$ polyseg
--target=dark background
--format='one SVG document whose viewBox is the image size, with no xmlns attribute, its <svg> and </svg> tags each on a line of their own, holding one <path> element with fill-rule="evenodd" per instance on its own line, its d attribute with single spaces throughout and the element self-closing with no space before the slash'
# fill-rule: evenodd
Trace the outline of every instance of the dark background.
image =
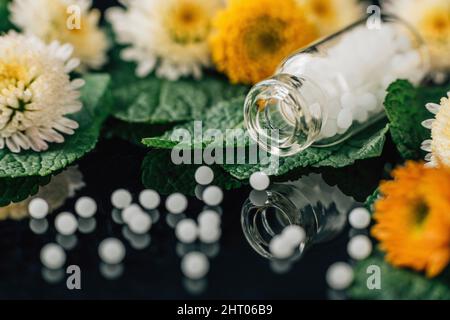
<svg viewBox="0 0 450 320">
<path fill-rule="evenodd" d="M 223 206 L 223 235 L 220 242 L 221 250 L 217 257 L 211 260 L 211 267 L 207 279 L 207 289 L 202 294 L 193 296 L 187 292 L 183 285 L 183 277 L 180 270 L 180 259 L 175 252 L 176 240 L 172 230 L 165 222 L 165 213 L 161 211 L 161 219 L 151 230 L 151 244 L 147 249 L 140 251 L 133 250 L 122 237 L 120 226 L 112 222 L 111 215 L 110 194 L 118 188 L 125 188 L 133 192 L 136 200 L 138 192 L 144 188 L 141 182 L 141 163 L 148 150 L 116 138 L 102 138 L 95 151 L 78 162 L 79 168 L 83 174 L 86 187 L 76 194 L 76 198 L 85 195 L 95 198 L 99 206 L 96 231 L 89 235 L 79 235 L 77 247 L 67 253 L 67 265 L 78 264 L 82 271 L 82 290 L 68 291 L 64 280 L 57 284 L 49 284 L 42 279 L 39 253 L 42 246 L 49 242 L 54 242 L 56 233 L 50 217 L 50 231 L 43 235 L 35 235 L 29 230 L 28 219 L 17 222 L 10 221 L 0 222 L 0 299 L 47 299 L 51 298 L 74 299 L 108 299 L 184 299 L 189 298 L 224 299 L 325 299 L 331 297 L 325 281 L 325 272 L 332 262 L 349 260 L 345 250 L 348 239 L 348 228 L 336 239 L 328 243 L 315 246 L 286 274 L 280 275 L 272 272 L 268 261 L 255 253 L 244 237 L 240 224 L 240 208 L 250 192 L 248 187 L 226 192 Z M 379 181 L 385 174 L 385 163 L 396 161 L 397 156 L 389 140 L 382 158 L 362 161 L 351 167 L 338 170 L 325 169 L 328 180 L 338 184 L 344 192 L 361 200 L 373 192 Z M 120 238 L 127 246 L 127 255 L 124 262 L 124 274 L 118 280 L 107 280 L 100 274 L 97 247 L 101 240 L 113 236 Z M 202 208 L 201 202 L 191 197 L 187 215 L 195 216 Z M 60 211 L 73 211 L 74 199 L 70 199 Z M 96 6 L 103 8 L 116 1 L 95 1 Z M 108 121 L 109 126 L 115 125 L 115 121 Z"/>
</svg>

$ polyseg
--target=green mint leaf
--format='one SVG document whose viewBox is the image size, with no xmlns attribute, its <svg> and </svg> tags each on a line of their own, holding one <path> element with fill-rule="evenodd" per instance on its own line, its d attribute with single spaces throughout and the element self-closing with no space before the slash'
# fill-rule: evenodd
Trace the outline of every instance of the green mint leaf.
<svg viewBox="0 0 450 320">
<path fill-rule="evenodd" d="M 450 300 L 450 270 L 448 270 L 438 277 L 431 279 L 426 278 L 423 274 L 404 269 L 396 268 L 385 262 L 382 253 L 376 252 L 372 257 L 357 263 L 354 270 L 355 276 L 355 281 L 348 291 L 351 299 L 373 300 Z M 374 289 L 370 290 L 367 285 L 367 282 L 370 275 L 367 272 L 369 266 L 377 266 L 381 269 L 380 278 L 381 290 Z"/>
<path fill-rule="evenodd" d="M 51 179 L 51 175 L 43 177 L 37 176 L 28 177 L 10 178 L 0 178 L 0 207 L 6 206 L 12 202 L 19 202 L 24 200 L 30 196 L 35 194 L 39 191 L 39 187 L 45 185 L 49 183 Z"/>
<path fill-rule="evenodd" d="M 199 80 L 188 78 L 172 81 L 161 79 L 152 74 L 144 78 L 138 78 L 135 74 L 136 64 L 120 60 L 118 48 L 112 54 L 112 61 L 108 69 L 112 76 L 112 94 L 115 101 L 113 115 L 122 121 L 134 123 L 166 124 L 187 121 L 201 118 L 206 110 L 220 101 L 225 101 L 240 96 L 245 97 L 248 87 L 240 85 L 231 85 L 223 76 L 210 72 L 205 72 L 203 78 Z"/>
<path fill-rule="evenodd" d="M 342 167 L 352 165 L 355 161 L 379 156 L 382 152 L 388 128 L 384 122 L 380 121 L 362 132 L 350 138 L 346 141 L 336 146 L 324 148 L 309 148 L 298 154 L 290 157 L 280 158 L 280 167 L 271 169 L 260 164 L 223 165 L 224 169 L 238 179 L 247 179 L 254 172 L 264 170 L 269 174 L 280 176 L 300 167 Z M 142 141 L 148 147 L 171 149 L 176 146 L 184 149 L 195 148 L 215 147 L 214 142 L 204 141 L 203 136 L 208 129 L 218 129 L 222 134 L 222 138 L 226 147 L 236 147 L 240 148 L 248 146 L 250 139 L 233 139 L 234 137 L 226 134 L 226 129 L 241 129 L 244 133 L 243 110 L 244 97 L 239 97 L 229 101 L 219 103 L 209 110 L 203 118 L 201 130 L 195 127 L 194 121 L 178 126 L 159 137 L 147 138 Z M 176 129 L 183 129 L 190 133 L 191 141 L 181 143 L 172 139 L 172 135 Z"/>
<path fill-rule="evenodd" d="M 186 164 L 178 165 L 173 164 L 171 157 L 171 150 L 156 149 L 149 152 L 144 159 L 142 166 L 142 181 L 145 187 L 157 190 L 160 194 L 167 195 L 175 192 L 179 192 L 191 196 L 195 195 L 195 189 L 197 185 L 195 178 L 195 172 L 200 165 L 190 165 Z M 242 187 L 242 183 L 228 175 L 220 166 L 210 166 L 214 172 L 214 184 L 224 189 L 228 190 Z"/>
<path fill-rule="evenodd" d="M 4 32 L 7 31 L 12 28 L 12 26 L 9 20 L 9 13 L 8 6 L 9 0 L 0 0 L 0 32 Z"/>
<path fill-rule="evenodd" d="M 111 103 L 108 88 L 110 76 L 102 74 L 91 74 L 84 77 L 86 83 L 82 90 L 82 95 L 83 109 L 71 117 L 78 122 L 80 126 L 76 131 L 74 135 L 65 137 L 65 142 L 61 144 L 51 144 L 48 150 L 43 152 L 38 153 L 30 150 L 15 154 L 6 149 L 0 150 L 0 178 L 12 178 L 34 176 L 47 176 L 66 167 L 83 156 L 94 148 L 97 142 L 100 132 L 102 124 L 109 114 Z"/>
<path fill-rule="evenodd" d="M 439 103 L 440 99 L 446 95 L 446 92 L 450 90 L 450 86 L 440 87 L 422 87 L 416 88 L 409 82 L 405 80 L 398 80 L 389 86 L 388 90 L 388 94 L 385 100 L 385 105 L 386 113 L 390 122 L 390 132 L 393 140 L 396 145 L 399 152 L 406 159 L 423 159 L 425 153 L 420 149 L 421 143 L 425 140 L 430 138 L 431 134 L 430 130 L 424 128 L 421 124 L 421 122 L 434 116 L 424 106 L 430 102 Z"/>
<path fill-rule="evenodd" d="M 381 194 L 378 188 L 366 199 L 364 205 L 372 214 L 374 211 L 374 205 L 376 201 L 380 198 Z"/>
<path fill-rule="evenodd" d="M 157 136 L 163 134 L 174 126 L 169 124 L 167 125 L 150 124 L 140 123 L 131 123 L 122 121 L 114 118 L 109 118 L 104 127 L 102 134 L 102 136 L 107 139 L 118 138 L 130 142 L 135 145 L 141 147 L 145 147 L 142 143 L 142 139 L 152 136 Z"/>
<path fill-rule="evenodd" d="M 319 148 L 311 147 L 293 156 L 280 158 L 278 167 L 270 167 L 259 164 L 253 165 L 224 165 L 224 169 L 233 176 L 239 179 L 248 179 L 252 173 L 264 170 L 267 174 L 279 176 L 302 167 L 329 167 L 338 168 L 352 165 L 355 161 L 380 156 L 382 152 L 389 127 L 382 121 L 368 128 L 362 132 L 335 146 L 324 148 Z"/>
<path fill-rule="evenodd" d="M 222 101 L 213 106 L 203 117 L 199 118 L 202 122 L 201 130 L 195 127 L 196 121 L 192 121 L 181 125 L 175 126 L 173 130 L 167 132 L 163 135 L 159 137 L 149 138 L 144 139 L 143 142 L 146 146 L 151 147 L 169 149 L 179 145 L 178 141 L 172 139 L 172 135 L 175 130 L 183 129 L 190 133 L 192 140 L 182 144 L 182 148 L 203 148 L 207 146 L 211 146 L 210 142 L 203 140 L 205 132 L 209 129 L 216 129 L 220 131 L 223 141 L 225 141 L 227 146 L 236 146 L 236 141 L 227 140 L 226 133 L 226 129 L 240 129 L 244 132 L 243 106 L 245 98 L 243 97 L 239 97 L 226 101 Z M 249 143 L 248 139 L 242 141 L 238 140 L 241 144 L 238 146 L 245 146 Z"/>
</svg>

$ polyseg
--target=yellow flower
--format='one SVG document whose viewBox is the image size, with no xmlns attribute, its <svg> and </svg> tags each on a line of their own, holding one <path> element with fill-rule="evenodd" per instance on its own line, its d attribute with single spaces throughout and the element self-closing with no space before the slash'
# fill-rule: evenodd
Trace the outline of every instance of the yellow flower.
<svg viewBox="0 0 450 320">
<path fill-rule="evenodd" d="M 297 0 L 302 7 L 306 15 L 314 20 L 317 24 L 320 30 L 321 35 L 327 35 L 337 31 L 346 26 L 362 18 L 364 14 L 363 5 L 357 0 Z"/>
<path fill-rule="evenodd" d="M 425 168 L 421 162 L 409 162 L 404 166 L 393 171 L 394 180 L 381 183 L 380 190 L 383 197 L 375 203 L 375 209 L 374 218 L 377 223 L 372 229 L 372 233 L 380 242 L 380 248 L 386 252 L 386 260 L 397 267 L 408 267 L 418 271 L 425 271 L 428 277 L 434 277 L 444 270 L 450 260 L 450 170 L 445 168 Z"/>
<path fill-rule="evenodd" d="M 211 37 L 210 42 L 213 60 L 218 70 L 225 73 L 233 83 L 246 83 L 253 84 L 273 74 L 282 60 L 299 48 L 307 45 L 318 37 L 317 27 L 309 21 L 295 0 L 230 0 L 227 7 L 218 13 L 214 21 L 215 31 Z"/>
<path fill-rule="evenodd" d="M 446 0 L 385 0 L 385 5 L 386 11 L 399 16 L 416 28 L 422 36 L 429 48 L 431 56 L 431 63 L 434 71 L 446 71 L 450 70 L 450 61 L 449 57 L 450 51 L 450 1 Z"/>
<path fill-rule="evenodd" d="M 23 31 L 27 34 L 36 36 L 47 43 L 57 40 L 61 43 L 70 43 L 74 48 L 74 57 L 80 59 L 82 69 L 90 68 L 97 69 L 101 67 L 107 60 L 106 54 L 109 44 L 106 35 L 99 27 L 100 13 L 97 9 L 91 9 L 92 1 L 88 0 L 13 0 L 10 5 L 11 17 L 11 21 Z"/>
</svg>

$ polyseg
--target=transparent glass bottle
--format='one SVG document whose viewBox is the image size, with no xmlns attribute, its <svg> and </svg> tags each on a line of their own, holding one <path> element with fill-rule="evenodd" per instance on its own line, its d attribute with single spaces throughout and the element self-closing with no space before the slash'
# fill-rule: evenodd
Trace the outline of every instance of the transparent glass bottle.
<svg viewBox="0 0 450 320">
<path fill-rule="evenodd" d="M 281 156 L 288 156 L 298 153 L 310 146 L 325 147 L 339 143 L 384 117 L 383 104 L 387 87 L 396 79 L 406 79 L 415 84 L 421 83 L 429 68 L 428 51 L 419 35 L 408 24 L 393 16 L 381 15 L 379 27 L 370 28 L 364 19 L 292 55 L 281 64 L 274 76 L 255 85 L 248 94 L 244 108 L 245 122 L 250 136 L 266 151 Z M 278 132 L 275 138 L 269 135 L 274 129 Z"/>
<path fill-rule="evenodd" d="M 266 258 L 273 259 L 269 246 L 272 239 L 282 233 L 283 229 L 290 225 L 298 225 L 304 229 L 306 237 L 294 254 L 293 259 L 299 258 L 306 248 L 314 244 L 331 240 L 339 234 L 344 228 L 348 211 L 355 205 L 355 200 L 351 197 L 345 195 L 335 186 L 329 186 L 319 174 L 311 174 L 293 182 L 275 183 L 267 191 L 253 191 L 242 207 L 241 216 L 242 229 L 247 240 L 257 253 Z"/>
</svg>

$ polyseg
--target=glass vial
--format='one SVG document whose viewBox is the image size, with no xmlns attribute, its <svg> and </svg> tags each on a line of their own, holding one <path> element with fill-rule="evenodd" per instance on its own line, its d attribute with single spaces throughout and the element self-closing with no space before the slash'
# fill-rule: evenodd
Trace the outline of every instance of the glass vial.
<svg viewBox="0 0 450 320">
<path fill-rule="evenodd" d="M 281 64 L 274 76 L 255 85 L 248 94 L 244 108 L 245 122 L 250 136 L 266 151 L 281 156 L 291 156 L 311 146 L 324 147 L 337 144 L 384 117 L 384 102 L 387 87 L 397 79 L 406 79 L 415 84 L 420 83 L 427 73 L 429 64 L 428 51 L 419 35 L 407 24 L 396 17 L 383 15 L 379 27 L 369 28 L 364 19 L 292 55 Z M 267 139 L 268 133 L 277 130 L 278 134 L 276 138 Z"/>
<path fill-rule="evenodd" d="M 306 248 L 313 244 L 331 240 L 339 234 L 345 226 L 348 212 L 356 202 L 353 198 L 345 195 L 335 186 L 329 186 L 319 174 L 311 174 L 293 182 L 279 183 L 273 184 L 271 188 L 265 191 L 252 191 L 242 208 L 241 215 L 242 229 L 247 240 L 256 252 L 265 258 L 274 259 L 270 249 L 270 243 L 272 239 L 281 233 L 288 225 L 297 225 L 302 227 L 305 232 L 305 239 L 294 253 L 293 259 L 300 257 Z"/>
</svg>

